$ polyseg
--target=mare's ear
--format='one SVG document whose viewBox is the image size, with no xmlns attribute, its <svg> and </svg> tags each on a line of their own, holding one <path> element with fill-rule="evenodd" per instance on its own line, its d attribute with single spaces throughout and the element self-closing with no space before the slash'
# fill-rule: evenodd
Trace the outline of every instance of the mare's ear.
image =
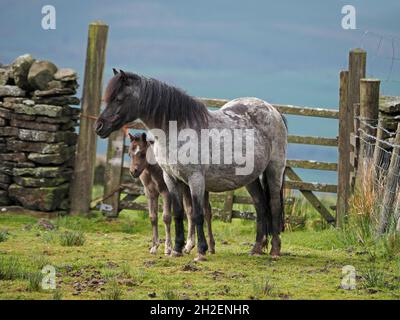
<svg viewBox="0 0 400 320">
<path fill-rule="evenodd" d="M 127 78 L 127 77 L 126 73 L 122 70 L 121 69 L 119 70 L 121 75 L 124 80 L 128 79 Z"/>
<path fill-rule="evenodd" d="M 118 74 L 118 71 L 114 68 L 112 69 L 113 71 L 114 76 Z"/>
<path fill-rule="evenodd" d="M 135 137 L 130 133 L 128 133 L 129 137 L 131 142 L 135 140 Z"/>
</svg>

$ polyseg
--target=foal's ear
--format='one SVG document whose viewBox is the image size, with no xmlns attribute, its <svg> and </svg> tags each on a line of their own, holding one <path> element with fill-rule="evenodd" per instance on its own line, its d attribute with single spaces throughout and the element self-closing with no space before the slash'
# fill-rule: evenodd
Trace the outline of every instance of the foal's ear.
<svg viewBox="0 0 400 320">
<path fill-rule="evenodd" d="M 132 134 L 128 132 L 129 137 L 131 142 L 135 140 L 135 138 Z"/>
<path fill-rule="evenodd" d="M 143 142 L 146 142 L 147 140 L 147 136 L 145 132 L 143 132 L 141 137 Z"/>
<path fill-rule="evenodd" d="M 112 69 L 113 71 L 114 76 L 118 74 L 118 71 L 114 68 Z"/>
<path fill-rule="evenodd" d="M 123 80 L 127 80 L 127 76 L 125 72 L 124 71 L 120 69 L 120 73 Z"/>
</svg>

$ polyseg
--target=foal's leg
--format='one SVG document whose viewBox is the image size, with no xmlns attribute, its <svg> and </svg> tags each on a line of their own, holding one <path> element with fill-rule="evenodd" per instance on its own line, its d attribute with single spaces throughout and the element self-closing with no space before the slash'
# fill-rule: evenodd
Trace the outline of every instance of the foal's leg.
<svg viewBox="0 0 400 320">
<path fill-rule="evenodd" d="M 152 254 L 156 254 L 158 246 L 159 246 L 158 227 L 158 194 L 152 194 L 148 196 L 148 198 L 149 214 L 152 227 L 153 234 L 152 245 L 150 252 Z"/>
<path fill-rule="evenodd" d="M 283 184 L 285 165 L 284 161 L 271 161 L 266 170 L 266 173 L 268 177 L 268 182 L 270 194 L 270 205 L 272 217 L 272 236 L 271 245 L 272 245 L 270 253 L 271 257 L 276 257 L 280 256 L 281 246 L 280 233 L 283 229 L 284 219 L 283 189 Z"/>
<path fill-rule="evenodd" d="M 215 254 L 215 242 L 212 230 L 212 210 L 211 205 L 209 201 L 209 193 L 205 191 L 204 208 L 204 213 L 207 224 L 208 232 L 208 243 L 210 251 L 211 254 Z"/>
<path fill-rule="evenodd" d="M 190 189 L 186 186 L 184 186 L 183 189 L 183 203 L 184 209 L 186 213 L 188 224 L 188 232 L 186 244 L 184 250 L 185 253 L 189 254 L 192 249 L 194 248 L 195 244 L 195 226 L 193 223 L 193 209 L 191 199 Z"/>
<path fill-rule="evenodd" d="M 164 180 L 167 186 L 171 196 L 173 210 L 174 214 L 175 230 L 175 244 L 174 249 L 172 252 L 172 256 L 182 256 L 182 251 L 184 244 L 184 223 L 183 225 L 184 212 L 182 204 L 182 197 L 181 182 L 176 181 L 173 177 L 169 176 L 167 173 L 163 172 Z"/>
<path fill-rule="evenodd" d="M 204 175 L 200 172 L 196 172 L 190 176 L 188 180 L 188 184 L 190 188 L 192 200 L 193 212 L 193 222 L 196 226 L 197 236 L 197 243 L 198 255 L 195 259 L 195 261 L 201 261 L 206 260 L 205 257 L 208 247 L 204 232 L 204 200 L 205 186 Z"/>
<path fill-rule="evenodd" d="M 263 242 L 266 236 L 266 229 L 267 220 L 266 222 L 267 210 L 267 201 L 265 193 L 263 189 L 259 178 L 253 181 L 253 182 L 246 186 L 246 188 L 251 196 L 256 210 L 256 241 L 251 251 L 251 254 L 256 255 L 262 255 Z"/>
<path fill-rule="evenodd" d="M 162 191 L 161 195 L 163 199 L 163 220 L 165 227 L 165 233 L 166 237 L 165 242 L 165 247 L 164 251 L 165 255 L 170 255 L 172 250 L 171 235 L 171 202 L 170 195 L 168 191 Z"/>
</svg>

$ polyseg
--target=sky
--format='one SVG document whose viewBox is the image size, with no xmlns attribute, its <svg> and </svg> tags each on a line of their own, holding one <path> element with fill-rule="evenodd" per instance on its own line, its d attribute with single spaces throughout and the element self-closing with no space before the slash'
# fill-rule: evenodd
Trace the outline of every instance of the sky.
<svg viewBox="0 0 400 320">
<path fill-rule="evenodd" d="M 275 103 L 331 108 L 337 109 L 338 99 L 338 80 L 339 70 L 346 69 L 348 52 L 351 48 L 362 47 L 368 51 L 367 75 L 382 79 L 382 93 L 388 95 L 400 95 L 400 0 L 375 1 L 371 0 L 344 1 L 330 0 L 228 1 L 209 0 L 195 1 L 182 0 L 156 1 L 107 1 L 103 0 L 71 1 L 48 0 L 44 1 L 0 0 L 0 63 L 9 64 L 19 55 L 29 53 L 39 59 L 52 61 L 60 67 L 70 67 L 76 69 L 82 82 L 86 51 L 88 23 L 99 19 L 109 25 L 109 30 L 104 83 L 111 77 L 113 67 L 157 78 L 179 87 L 194 96 L 232 99 L 244 96 L 253 96 Z M 338 124 L 333 120 L 288 117 L 290 134 L 325 136 L 336 136 Z M 289 151 L 290 158 L 336 161 L 337 154 L 334 148 L 319 148 L 301 145 L 291 145 Z M 42 30 L 42 6 L 51 4 L 56 8 L 56 30 Z M 350 4 L 356 8 L 356 30 L 346 30 L 342 28 L 342 6 Z M 335 174 L 320 173 L 329 183 L 335 180 Z M 99 152 L 104 153 L 105 145 L 103 141 L 99 145 Z M 316 173 L 304 173 L 305 177 L 314 178 Z"/>
</svg>

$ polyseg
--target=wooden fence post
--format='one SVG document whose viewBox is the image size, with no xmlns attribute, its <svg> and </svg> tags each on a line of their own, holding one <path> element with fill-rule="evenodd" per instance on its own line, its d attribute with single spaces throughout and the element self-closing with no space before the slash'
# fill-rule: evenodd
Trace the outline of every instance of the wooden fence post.
<svg viewBox="0 0 400 320">
<path fill-rule="evenodd" d="M 382 160 L 384 153 L 384 147 L 382 142 L 381 141 L 385 139 L 385 134 L 383 129 L 383 125 L 381 117 L 379 117 L 378 122 L 376 136 L 376 140 L 373 157 L 373 162 L 375 170 L 374 169 L 373 176 L 373 181 L 375 181 L 379 179 L 381 175 Z"/>
<path fill-rule="evenodd" d="M 396 191 L 398 189 L 400 166 L 400 124 L 399 122 L 397 129 L 394 145 L 392 152 L 390 164 L 388 171 L 384 193 L 383 198 L 382 206 L 380 215 L 379 234 L 383 234 L 386 230 L 391 213 L 395 216 L 397 208 L 394 208 L 397 194 Z M 398 217 L 393 216 L 394 219 Z"/>
<path fill-rule="evenodd" d="M 349 52 L 349 57 L 348 68 L 349 72 L 348 77 L 348 91 L 347 104 L 351 114 L 351 118 L 354 119 L 355 115 L 355 105 L 360 104 L 360 79 L 365 78 L 366 72 L 366 59 L 367 53 L 362 49 L 354 49 Z M 355 174 L 357 167 L 358 150 L 353 146 L 350 147 L 351 158 L 353 161 L 353 173 Z M 359 132 L 355 132 L 354 121 L 351 121 L 350 126 L 350 133 L 354 138 L 356 143 L 356 139 L 355 137 Z M 351 179 L 351 188 L 355 187 L 354 186 L 354 175 Z"/>
<path fill-rule="evenodd" d="M 234 191 L 227 191 L 225 194 L 225 200 L 223 212 L 223 220 L 226 222 L 231 222 L 232 220 L 232 214 L 234 199 Z"/>
<path fill-rule="evenodd" d="M 108 26 L 101 22 L 94 22 L 89 25 L 87 48 L 85 71 L 82 98 L 80 125 L 77 152 L 75 158 L 75 167 L 70 192 L 71 207 L 70 214 L 84 214 L 89 212 L 93 184 L 96 153 L 96 144 L 97 136 L 93 128 L 94 122 L 100 111 L 102 86 L 103 73 L 108 30 Z"/>
<path fill-rule="evenodd" d="M 337 203 L 336 222 L 336 226 L 340 228 L 343 224 L 348 208 L 348 203 L 350 192 L 350 170 L 351 172 L 350 163 L 350 123 L 353 122 L 351 109 L 347 103 L 348 93 L 348 71 L 340 71 L 339 112 L 339 140 L 338 151 L 339 155 L 338 166 L 338 188 Z"/>
<path fill-rule="evenodd" d="M 105 179 L 104 194 L 103 198 L 106 199 L 102 202 L 108 205 L 107 210 L 102 210 L 104 214 L 108 217 L 117 217 L 119 212 L 119 204 L 121 187 L 123 163 L 124 153 L 125 133 L 123 129 L 113 132 L 108 139 L 108 146 L 106 163 L 105 170 Z"/>
<path fill-rule="evenodd" d="M 360 136 L 364 136 L 364 141 L 362 141 L 360 145 L 359 162 L 362 165 L 364 165 L 366 153 L 366 142 L 374 143 L 375 142 L 366 135 L 375 136 L 377 131 L 373 127 L 377 125 L 379 110 L 380 80 L 376 79 L 360 79 L 360 128 L 361 132 L 359 134 Z M 372 158 L 372 154 L 367 156 Z"/>
</svg>

